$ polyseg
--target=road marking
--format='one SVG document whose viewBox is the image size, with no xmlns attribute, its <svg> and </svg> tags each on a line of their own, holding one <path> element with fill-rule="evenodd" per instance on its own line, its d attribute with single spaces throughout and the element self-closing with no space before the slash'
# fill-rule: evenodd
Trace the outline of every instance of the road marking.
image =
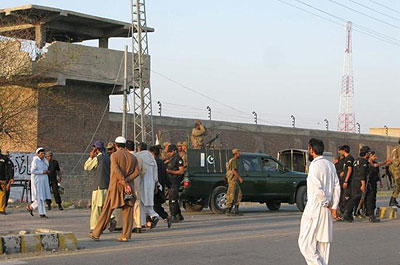
<svg viewBox="0 0 400 265">
<path fill-rule="evenodd" d="M 0 265 L 18 265 L 27 264 L 27 262 L 15 260 L 16 261 L 12 261 L 0 262 Z"/>
<path fill-rule="evenodd" d="M 288 232 L 282 232 L 263 234 L 254 235 L 248 236 L 238 236 L 226 238 L 206 239 L 202 240 L 190 241 L 185 241 L 175 242 L 173 243 L 171 242 L 159 244 L 152 244 L 155 242 L 149 242 L 149 244 L 144 245 L 132 246 L 132 245 L 120 247 L 104 247 L 96 249 L 90 249 L 67 253 L 47 254 L 41 256 L 33 257 L 19 258 L 19 260 L 34 260 L 48 258 L 55 258 L 69 256 L 74 256 L 90 254 L 102 254 L 114 252 L 118 252 L 130 250 L 136 250 L 152 248 L 162 248 L 181 245 L 192 245 L 208 243 L 212 243 L 228 241 L 236 241 L 249 239 L 266 238 L 274 237 L 279 236 L 283 236 L 298 235 L 300 229 L 298 229 Z M 361 224 L 355 227 L 351 225 L 345 227 L 341 227 L 334 229 L 337 231 L 341 231 L 359 229 L 364 229 L 367 227 L 371 227 L 369 223 L 367 224 Z M 387 222 L 379 224 L 379 227 L 392 225 L 395 222 Z"/>
</svg>

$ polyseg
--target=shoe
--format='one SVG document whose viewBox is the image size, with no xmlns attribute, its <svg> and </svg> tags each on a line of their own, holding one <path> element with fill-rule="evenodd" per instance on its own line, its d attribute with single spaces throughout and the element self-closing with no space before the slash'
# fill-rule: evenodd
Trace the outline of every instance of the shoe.
<svg viewBox="0 0 400 265">
<path fill-rule="evenodd" d="M 167 224 L 168 228 L 171 228 L 172 224 L 172 220 L 171 216 L 168 216 L 167 219 Z"/>
<path fill-rule="evenodd" d="M 243 214 L 239 212 L 239 207 L 237 204 L 232 211 L 232 215 L 239 216 L 243 216 Z"/>
<path fill-rule="evenodd" d="M 47 218 L 45 219 L 49 218 L 45 215 L 40 215 L 40 218 Z"/>
<path fill-rule="evenodd" d="M 142 228 L 135 228 L 131 231 L 134 233 L 137 233 L 138 234 L 142 232 L 141 229 Z"/>
<path fill-rule="evenodd" d="M 64 210 L 61 204 L 59 204 L 58 207 L 59 210 L 62 211 Z"/>
<path fill-rule="evenodd" d="M 88 234 L 89 238 L 93 239 L 95 241 L 99 241 L 99 237 L 96 237 L 92 235 L 94 234 L 90 233 Z"/>
<path fill-rule="evenodd" d="M 50 210 L 52 209 L 51 204 L 47 204 L 47 210 L 51 211 Z"/>
<path fill-rule="evenodd" d="M 117 223 L 115 219 L 111 219 L 109 225 L 109 232 L 114 232 L 116 228 Z"/>
<path fill-rule="evenodd" d="M 0 215 L 7 215 L 7 213 L 5 212 L 0 212 Z"/>
<path fill-rule="evenodd" d="M 150 229 L 151 229 L 155 228 L 158 222 L 159 222 L 159 218 L 157 217 L 152 217 L 151 220 L 151 225 Z"/>
<path fill-rule="evenodd" d="M 227 216 L 232 216 L 232 207 L 228 208 L 226 208 L 225 213 Z"/>
<path fill-rule="evenodd" d="M 29 215 L 34 216 L 33 211 L 33 209 L 31 205 L 28 205 L 26 209 L 27 209 L 27 211 L 31 214 Z"/>
<path fill-rule="evenodd" d="M 127 242 L 130 240 L 128 238 L 120 237 L 117 239 L 117 241 L 122 242 Z"/>
<path fill-rule="evenodd" d="M 372 223 L 376 223 L 380 222 L 380 219 L 379 219 L 374 216 L 370 216 L 369 219 L 370 222 Z"/>
<path fill-rule="evenodd" d="M 345 212 L 343 217 L 343 221 L 346 222 L 353 222 L 354 220 L 351 213 L 347 212 Z"/>
<path fill-rule="evenodd" d="M 184 221 L 184 218 L 182 214 L 178 214 L 179 221 Z"/>
<path fill-rule="evenodd" d="M 175 216 L 172 216 L 171 218 L 171 222 L 174 223 L 179 223 L 180 221 L 179 217 Z"/>
<path fill-rule="evenodd" d="M 400 208 L 400 206 L 396 199 L 397 198 L 391 197 L 390 199 L 389 206 L 395 206 L 399 208 Z"/>
</svg>

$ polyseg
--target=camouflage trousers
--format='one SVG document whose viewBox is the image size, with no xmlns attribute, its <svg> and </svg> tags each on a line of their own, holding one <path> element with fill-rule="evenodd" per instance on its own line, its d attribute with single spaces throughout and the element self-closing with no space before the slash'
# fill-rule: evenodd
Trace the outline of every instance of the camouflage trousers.
<svg viewBox="0 0 400 265">
<path fill-rule="evenodd" d="M 400 176 L 396 176 L 398 177 L 394 177 L 394 189 L 392 195 L 393 198 L 397 198 L 399 196 L 400 190 Z"/>
<path fill-rule="evenodd" d="M 239 182 L 234 180 L 228 180 L 228 188 L 226 198 L 226 208 L 231 208 L 235 205 L 239 205 L 242 199 L 242 193 L 239 184 Z"/>
</svg>

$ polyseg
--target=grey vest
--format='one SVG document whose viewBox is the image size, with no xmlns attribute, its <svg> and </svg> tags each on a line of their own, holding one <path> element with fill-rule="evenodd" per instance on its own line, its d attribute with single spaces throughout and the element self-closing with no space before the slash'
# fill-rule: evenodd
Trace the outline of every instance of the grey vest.
<svg viewBox="0 0 400 265">
<path fill-rule="evenodd" d="M 110 178 L 110 160 L 109 156 L 105 154 L 100 154 L 102 155 L 97 156 L 98 162 L 95 173 L 95 179 L 94 183 L 93 190 L 102 189 L 108 189 Z"/>
</svg>

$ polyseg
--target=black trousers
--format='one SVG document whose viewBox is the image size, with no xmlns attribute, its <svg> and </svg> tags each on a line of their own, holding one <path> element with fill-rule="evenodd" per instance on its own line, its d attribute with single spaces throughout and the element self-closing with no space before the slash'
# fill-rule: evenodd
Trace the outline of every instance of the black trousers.
<svg viewBox="0 0 400 265">
<path fill-rule="evenodd" d="M 170 210 L 171 216 L 176 216 L 181 214 L 181 212 L 179 204 L 179 192 L 180 184 L 182 180 L 182 177 L 170 177 L 171 185 L 171 187 L 169 191 L 169 200 Z"/>
<path fill-rule="evenodd" d="M 374 183 L 369 183 L 368 185 L 366 194 L 365 199 L 366 215 L 369 216 L 373 216 L 375 212 L 376 204 L 377 187 L 377 183 L 376 182 Z"/>
<path fill-rule="evenodd" d="M 353 179 L 351 185 L 351 197 L 348 201 L 346 208 L 346 211 L 349 216 L 357 207 L 360 201 L 362 194 L 361 189 L 360 191 L 361 185 L 361 180 L 357 179 Z"/>
<path fill-rule="evenodd" d="M 351 181 L 348 182 L 348 186 L 345 190 L 343 187 L 345 177 L 344 177 L 340 178 L 341 194 L 340 192 L 339 210 L 342 215 L 346 210 L 347 205 L 351 197 Z"/>
<path fill-rule="evenodd" d="M 59 193 L 58 185 L 58 181 L 55 179 L 49 179 L 49 183 L 50 187 L 53 192 L 54 198 L 57 204 L 61 204 L 62 202 L 61 197 Z M 49 204 L 51 204 L 51 200 L 47 200 L 45 201 Z"/>
<path fill-rule="evenodd" d="M 167 219 L 168 215 L 168 214 L 164 209 L 162 205 L 166 201 L 163 192 L 159 190 L 154 196 L 154 204 L 153 208 L 156 213 L 163 219 Z"/>
<path fill-rule="evenodd" d="M 5 207 L 9 206 L 8 205 L 8 200 L 9 200 L 11 188 L 10 190 L 6 190 L 6 196 Z"/>
</svg>

